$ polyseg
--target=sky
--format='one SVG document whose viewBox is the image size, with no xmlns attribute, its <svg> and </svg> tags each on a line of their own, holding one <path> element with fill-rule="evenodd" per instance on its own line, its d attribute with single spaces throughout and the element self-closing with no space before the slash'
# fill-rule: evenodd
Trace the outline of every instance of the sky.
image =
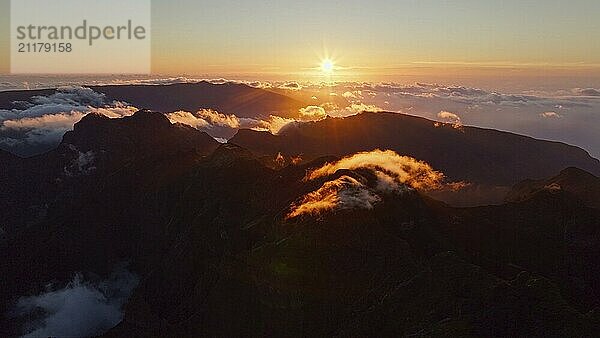
<svg viewBox="0 0 600 338">
<path fill-rule="evenodd" d="M 558 1 L 554 0 L 488 1 L 459 0 L 455 1 L 410 0 L 338 1 L 237 1 L 229 0 L 207 1 L 176 0 L 172 1 L 153 1 L 154 71 L 161 73 L 226 73 L 297 77 L 314 76 L 312 68 L 318 66 L 320 58 L 331 57 L 340 69 L 337 75 L 370 80 L 389 80 L 413 75 L 444 76 L 468 75 L 479 76 L 502 76 L 508 70 L 521 75 L 541 76 L 587 77 L 600 75 L 600 44 L 596 43 L 600 33 L 600 21 L 596 18 L 600 10 L 600 2 L 590 0 Z"/>
<path fill-rule="evenodd" d="M 296 81 L 302 89 L 283 93 L 290 96 L 297 95 L 314 105 L 330 108 L 328 114 L 353 113 L 362 107 L 412 114 L 438 120 L 453 117 L 449 122 L 510 131 L 544 139 L 561 141 L 582 147 L 600 159 L 600 30 L 600 0 L 508 0 L 502 1 L 480 0 L 374 0 L 368 1 L 262 0 L 152 0 L 152 73 L 139 78 L 119 75 L 68 76 L 9 75 L 9 0 L 0 0 L 0 90 L 22 89 L 71 85 L 142 83 L 166 83 L 205 79 L 229 79 L 272 90 L 286 86 L 284 82 Z M 68 113 L 52 106 L 19 112 L 0 110 L 0 143 L 8 141 L 18 128 L 21 136 L 31 134 L 35 142 L 41 137 L 55 143 L 87 110 L 80 107 Z M 328 106 L 327 99 L 344 96 L 348 100 L 333 108 Z M 333 63 L 333 72 L 325 72 L 320 66 L 326 58 Z M 57 129 L 54 117 L 57 113 L 62 119 Z M 44 115 L 50 116 L 54 124 L 48 124 Z M 116 116 L 128 113 L 116 108 Z M 115 13 L 119 8 L 109 8 L 107 13 Z"/>
<path fill-rule="evenodd" d="M 499 85 L 546 86 L 557 87 L 568 81 L 567 87 L 593 87 L 600 83 L 600 46 L 597 42 L 600 33 L 600 2 L 593 0 L 573 0 L 568 2 L 553 0 L 530 0 L 482 1 L 466 0 L 444 1 L 425 0 L 317 1 L 274 0 L 260 1 L 216 0 L 152 0 L 152 72 L 156 74 L 185 75 L 202 75 L 273 80 L 318 80 L 322 75 L 318 68 L 322 59 L 329 58 L 336 63 L 335 80 L 353 80 L 411 82 L 417 81 L 440 82 L 454 81 L 491 88 L 496 80 Z M 8 72 L 7 34 L 0 34 L 0 49 L 2 53 L 0 72 Z M 0 30 L 8 30 L 7 0 L 0 0 Z"/>
</svg>

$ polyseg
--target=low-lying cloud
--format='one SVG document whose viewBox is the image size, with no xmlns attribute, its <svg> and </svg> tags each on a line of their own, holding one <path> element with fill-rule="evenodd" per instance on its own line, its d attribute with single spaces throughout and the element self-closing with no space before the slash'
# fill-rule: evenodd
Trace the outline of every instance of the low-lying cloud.
<svg viewBox="0 0 600 338">
<path fill-rule="evenodd" d="M 101 335 L 121 322 L 123 318 L 123 307 L 139 280 L 137 276 L 127 270 L 124 266 L 119 266 L 108 280 L 97 282 L 85 281 L 81 275 L 77 274 L 70 283 L 61 289 L 48 291 L 37 296 L 23 297 L 19 299 L 13 312 L 14 317 L 25 317 L 29 319 L 24 328 L 24 337 L 89 337 Z"/>
<path fill-rule="evenodd" d="M 558 113 L 551 111 L 547 112 L 544 112 L 540 114 L 540 117 L 550 119 L 556 119 L 561 118 L 561 114 L 560 116 Z"/>
<path fill-rule="evenodd" d="M 443 173 L 434 170 L 430 165 L 426 163 L 407 156 L 400 156 L 396 152 L 389 150 L 376 150 L 368 152 L 361 152 L 345 158 L 333 163 L 328 163 L 321 167 L 310 172 L 305 179 L 312 180 L 322 177 L 331 175 L 342 169 L 352 170 L 363 169 L 371 170 L 375 174 L 378 179 L 378 189 L 381 191 L 396 191 L 407 185 L 415 189 L 424 190 L 431 190 L 439 188 L 443 181 L 444 177 Z"/>
<path fill-rule="evenodd" d="M 452 126 L 456 129 L 458 129 L 462 127 L 462 121 L 460 117 L 456 114 L 451 112 L 446 111 L 442 111 L 438 113 L 437 117 L 443 121 L 443 122 L 452 124 Z"/>
<path fill-rule="evenodd" d="M 292 218 L 303 215 L 316 215 L 330 211 L 348 209 L 371 209 L 378 203 L 382 201 L 384 194 L 400 194 L 413 189 L 426 191 L 440 189 L 449 186 L 444 183 L 444 174 L 435 170 L 428 164 L 410 157 L 397 155 L 394 151 L 386 150 L 376 150 L 369 152 L 361 152 L 332 163 L 328 163 L 309 172 L 303 180 L 311 181 L 321 178 L 331 176 L 340 170 L 365 170 L 369 172 L 376 178 L 376 182 L 369 182 L 367 178 L 357 173 L 357 178 L 346 175 L 326 182 L 318 189 L 302 197 L 299 202 L 293 205 L 287 217 Z M 451 185 L 456 188 L 460 185 Z"/>
<path fill-rule="evenodd" d="M 316 121 L 324 119 L 328 116 L 324 108 L 319 106 L 308 106 L 304 108 L 301 108 L 299 112 L 300 116 L 299 119 L 303 121 Z"/>
<path fill-rule="evenodd" d="M 100 113 L 112 118 L 118 118 L 136 113 L 137 108 L 129 106 L 121 102 L 107 102 L 105 95 L 84 87 L 64 87 L 59 89 L 54 93 L 48 96 L 33 96 L 29 102 L 16 102 L 15 105 L 19 108 L 0 110 L 0 148 L 25 156 L 46 151 L 53 148 L 59 144 L 65 132 L 73 129 L 74 124 L 78 122 L 86 115 L 90 113 Z"/>
<path fill-rule="evenodd" d="M 373 209 L 376 203 L 380 203 L 381 199 L 374 191 L 368 188 L 365 184 L 350 176 L 343 176 L 339 178 L 325 183 L 321 188 L 304 196 L 300 202 L 295 206 L 289 214 L 287 218 L 293 218 L 298 216 L 307 214 L 314 215 L 333 210 L 356 209 Z"/>
<path fill-rule="evenodd" d="M 180 123 L 188 125 L 205 132 L 216 139 L 223 140 L 229 139 L 235 135 L 239 129 L 249 129 L 259 131 L 267 131 L 273 134 L 277 134 L 287 127 L 300 123 L 323 120 L 328 116 L 322 107 L 316 106 L 308 106 L 299 110 L 297 118 L 288 118 L 272 115 L 267 118 L 240 118 L 233 114 L 224 114 L 211 109 L 202 109 L 194 113 L 185 111 L 181 111 L 165 114 L 172 123 Z"/>
<path fill-rule="evenodd" d="M 399 112 L 423 117 L 434 120 L 440 120 L 439 112 L 450 112 L 460 117 L 460 124 L 508 131 L 538 138 L 560 141 L 581 147 L 600 159 L 600 140 L 594 127 L 600 124 L 600 88 L 576 88 L 550 92 L 532 91 L 512 93 L 507 93 L 463 86 L 421 83 L 409 84 L 383 83 L 346 82 L 330 85 L 301 83 L 302 90 L 286 93 L 293 97 L 303 99 L 314 97 L 313 104 L 323 107 L 330 116 L 347 116 L 363 111 L 380 111 Z M 441 120 L 458 127 L 458 119 L 450 120 Z M 554 116 L 540 116 L 544 112 L 555 112 L 560 118 Z"/>
<path fill-rule="evenodd" d="M 329 116 L 348 116 L 364 111 L 382 111 L 399 112 L 437 120 L 440 112 L 451 112 L 460 117 L 461 124 L 509 131 L 539 138 L 560 141 L 582 147 L 596 157 L 600 157 L 600 140 L 593 126 L 600 124 L 600 88 L 584 87 L 542 92 L 536 90 L 508 93 L 464 86 L 423 83 L 408 84 L 352 82 L 328 83 L 248 81 L 220 79 L 182 78 L 133 78 L 127 79 L 105 79 L 97 78 L 82 80 L 77 83 L 102 84 L 130 84 L 163 85 L 178 83 L 194 83 L 205 81 L 215 84 L 231 83 L 248 85 L 257 88 L 266 88 L 300 100 L 312 107 L 321 107 Z M 68 95 L 56 96 L 44 103 L 42 97 L 30 107 L 21 107 L 17 110 L 0 110 L 0 122 L 26 117 L 38 117 L 50 114 L 69 114 L 72 110 L 85 113 L 89 105 L 93 106 L 106 99 L 89 92 L 78 90 L 77 97 L 88 95 L 87 103 L 80 98 L 69 101 Z M 285 124 L 303 122 L 312 115 L 299 115 L 292 122 L 281 118 L 255 117 L 249 120 L 251 129 L 275 132 L 281 130 Z M 27 142 L 21 132 L 0 130 L 0 146 L 6 150 L 17 149 Z M 53 84 L 29 83 L 26 87 L 37 88 L 69 83 L 55 78 Z M 560 118 L 539 115 L 545 112 L 555 112 Z M 211 130 L 219 139 L 230 138 L 219 135 L 217 127 Z M 38 140 L 44 137 L 33 135 L 29 139 Z M 319 110 L 312 110 L 319 116 L 324 116 Z M 456 121 L 442 120 L 455 125 Z M 21 110 L 28 110 L 22 115 Z M 60 135 L 58 132 L 50 135 Z"/>
</svg>

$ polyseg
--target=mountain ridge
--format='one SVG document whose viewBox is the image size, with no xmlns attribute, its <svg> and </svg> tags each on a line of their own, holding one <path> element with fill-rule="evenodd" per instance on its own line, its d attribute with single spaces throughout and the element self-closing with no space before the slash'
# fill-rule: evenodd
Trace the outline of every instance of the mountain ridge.
<svg viewBox="0 0 600 338">
<path fill-rule="evenodd" d="M 567 167 L 575 166 L 600 175 L 600 161 L 592 157 L 585 150 L 559 142 L 540 140 L 526 136 L 490 129 L 475 127 L 465 127 L 455 128 L 451 125 L 443 124 L 423 118 L 396 113 L 363 113 L 358 115 L 342 118 L 329 118 L 325 120 L 292 126 L 284 129 L 277 135 L 249 130 L 241 130 L 229 141 L 247 148 L 259 155 L 271 155 L 279 153 L 292 156 L 301 154 L 310 159 L 326 155 L 342 156 L 361 151 L 369 151 L 375 149 L 389 149 L 427 162 L 453 179 L 464 180 L 476 183 L 511 185 L 527 178 L 547 177 Z"/>
<path fill-rule="evenodd" d="M 268 117 L 270 113 L 274 112 L 283 117 L 297 117 L 299 109 L 305 107 L 307 103 L 273 92 L 243 84 L 230 83 L 214 84 L 207 81 L 192 83 L 178 83 L 162 85 L 141 84 L 129 85 L 91 85 L 86 87 L 105 95 L 108 101 L 119 101 L 128 103 L 142 109 L 165 112 L 172 112 L 182 110 L 193 112 L 202 109 L 212 109 L 227 114 L 234 114 L 239 117 Z M 57 89 L 41 89 L 37 90 L 17 90 L 0 92 L 0 108 L 7 109 L 15 108 L 13 102 L 27 101 L 36 96 L 47 96 L 55 93 Z"/>
</svg>

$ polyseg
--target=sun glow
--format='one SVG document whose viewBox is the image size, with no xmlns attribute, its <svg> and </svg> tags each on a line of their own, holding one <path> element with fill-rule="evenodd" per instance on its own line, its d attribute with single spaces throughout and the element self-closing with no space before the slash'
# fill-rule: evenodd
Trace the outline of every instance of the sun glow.
<svg viewBox="0 0 600 338">
<path fill-rule="evenodd" d="M 324 73 L 329 74 L 333 72 L 335 68 L 335 66 L 334 62 L 330 59 L 323 59 L 321 63 L 321 71 Z"/>
</svg>

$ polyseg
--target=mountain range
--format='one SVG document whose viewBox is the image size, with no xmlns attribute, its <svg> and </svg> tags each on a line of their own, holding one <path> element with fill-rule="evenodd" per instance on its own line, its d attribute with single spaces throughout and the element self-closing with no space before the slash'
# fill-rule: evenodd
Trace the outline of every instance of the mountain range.
<svg viewBox="0 0 600 338">
<path fill-rule="evenodd" d="M 235 114 L 239 117 L 247 117 L 268 116 L 270 112 L 285 117 L 295 117 L 300 108 L 305 107 L 307 103 L 273 92 L 240 84 L 231 83 L 215 84 L 205 81 L 194 83 L 180 83 L 164 85 L 120 85 L 88 86 L 94 91 L 105 95 L 108 101 L 117 101 L 126 102 L 137 107 L 154 111 L 171 112 L 182 110 L 194 112 L 200 109 L 211 109 L 228 114 Z M 8 109 L 15 108 L 15 103 L 26 102 L 36 96 L 49 96 L 56 92 L 55 88 L 36 90 L 7 91 L 0 92 L 0 109 Z"/>
<path fill-rule="evenodd" d="M 597 190 L 600 164 L 579 148 L 492 130 L 446 125 L 415 117 L 390 113 L 369 113 L 287 126 L 279 135 L 242 130 L 227 144 L 220 144 L 205 133 L 183 124 L 172 124 L 162 113 L 144 111 L 115 120 L 96 113 L 86 115 L 53 151 L 26 159 L 0 151 L 0 226 L 0 273 L 6 282 L 0 290 L 0 336 L 50 332 L 63 313 L 84 313 L 88 321 L 99 313 L 84 307 L 68 312 L 69 299 L 50 309 L 40 302 L 27 314 L 15 307 L 28 297 L 65 295 L 76 286 L 73 275 L 87 280 L 87 289 L 110 277 L 114 267 L 126 262 L 139 281 L 123 308 L 116 327 L 99 325 L 96 334 L 109 337 L 164 336 L 593 336 L 600 328 L 598 309 L 600 298 L 600 213 Z M 422 188 L 419 180 L 439 179 L 438 171 L 446 175 L 441 185 L 454 182 L 507 187 L 504 203 L 459 208 L 437 200 L 430 190 Z M 386 156 L 405 165 L 401 172 L 380 162 L 367 162 L 377 148 L 376 156 Z M 116 294 L 99 287 L 101 306 L 109 306 Z M 305 204 L 315 208 L 312 212 L 296 212 Z"/>
</svg>

